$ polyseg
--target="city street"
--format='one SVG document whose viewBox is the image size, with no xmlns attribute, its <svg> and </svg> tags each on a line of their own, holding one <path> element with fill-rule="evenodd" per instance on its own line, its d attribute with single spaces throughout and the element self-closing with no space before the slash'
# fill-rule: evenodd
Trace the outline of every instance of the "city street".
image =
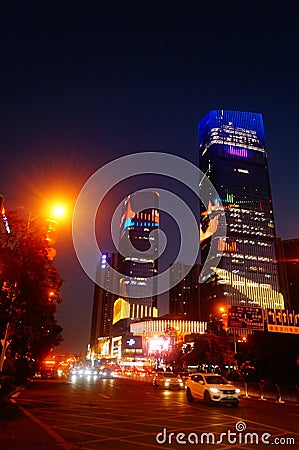
<svg viewBox="0 0 299 450">
<path fill-rule="evenodd" d="M 280 404 L 263 400 L 243 399 L 239 407 L 233 409 L 230 405 L 208 406 L 199 402 L 188 404 L 184 391 L 168 391 L 154 388 L 150 383 L 125 379 L 115 379 L 64 381 L 51 380 L 31 382 L 28 387 L 15 394 L 10 404 L 1 407 L 0 448 L 5 450 L 58 449 L 114 449 L 135 450 L 158 448 L 176 449 L 181 448 L 212 448 L 217 449 L 236 448 L 265 448 L 269 444 L 297 448 L 299 440 L 298 424 L 299 418 L 299 406 L 295 404 Z M 246 445 L 246 433 L 250 434 Z"/>
</svg>

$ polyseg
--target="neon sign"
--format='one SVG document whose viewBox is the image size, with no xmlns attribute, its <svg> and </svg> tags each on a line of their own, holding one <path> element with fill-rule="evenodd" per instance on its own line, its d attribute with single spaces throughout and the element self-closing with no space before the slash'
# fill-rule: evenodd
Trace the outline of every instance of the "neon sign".
<svg viewBox="0 0 299 450">
<path fill-rule="evenodd" d="M 227 146 L 226 150 L 229 155 L 244 158 L 248 158 L 249 154 L 248 155 L 248 150 L 244 148 L 240 148 L 232 146 Z"/>
</svg>

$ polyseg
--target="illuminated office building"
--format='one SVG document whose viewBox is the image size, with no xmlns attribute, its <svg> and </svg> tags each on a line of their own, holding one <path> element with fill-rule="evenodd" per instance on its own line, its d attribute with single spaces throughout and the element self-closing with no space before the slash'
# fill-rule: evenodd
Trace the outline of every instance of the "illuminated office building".
<svg viewBox="0 0 299 450">
<path fill-rule="evenodd" d="M 198 130 L 200 161 L 200 168 L 213 184 L 218 194 L 219 198 L 212 198 L 208 206 L 201 205 L 202 232 L 207 234 L 207 239 L 201 239 L 201 249 L 202 263 L 207 262 L 208 271 L 202 274 L 204 282 L 202 286 L 202 307 L 205 315 L 216 313 L 220 306 L 229 305 L 258 306 L 264 308 L 284 308 L 284 301 L 280 290 L 276 254 L 276 240 L 266 151 L 265 147 L 263 123 L 261 114 L 247 112 L 220 110 L 215 110 L 208 113 L 199 123 Z M 208 234 L 209 227 L 214 229 L 217 224 L 217 210 L 220 199 L 225 211 L 227 228 L 226 237 L 217 236 L 214 250 L 209 253 L 212 237 Z M 221 255 L 220 263 L 215 267 L 212 262 Z"/>
<path fill-rule="evenodd" d="M 112 269 L 117 270 L 118 266 L 118 261 L 119 255 L 116 253 L 103 253 L 96 269 L 96 275 L 99 285 L 95 283 L 94 290 L 94 295 L 91 325 L 90 344 L 92 348 L 96 348 L 98 337 L 106 337 L 110 336 L 112 332 L 112 328 L 113 306 L 118 296 L 112 292 L 118 289 L 118 280 Z"/>
<path fill-rule="evenodd" d="M 146 191 L 134 194 L 126 198 L 123 204 L 120 226 L 119 253 L 103 253 L 96 272 L 97 280 L 94 289 L 94 298 L 91 324 L 90 347 L 97 354 L 97 343 L 100 338 L 123 335 L 129 332 L 130 322 L 146 318 L 158 317 L 157 300 L 157 287 L 155 281 L 151 283 L 149 279 L 155 280 L 158 271 L 157 264 L 158 241 L 156 234 L 149 234 L 154 230 L 159 230 L 158 194 L 154 191 Z M 142 205 L 150 205 L 152 207 L 144 209 Z M 119 274 L 125 275 L 119 278 Z"/>
<path fill-rule="evenodd" d="M 157 288 L 155 277 L 158 273 L 158 264 L 157 260 L 158 250 L 158 233 L 150 233 L 158 230 L 159 224 L 158 199 L 158 193 L 155 191 L 143 191 L 131 195 L 126 198 L 123 204 L 122 214 L 120 226 L 120 240 L 119 244 L 120 256 L 120 272 L 128 277 L 121 280 L 121 291 L 122 297 L 130 304 L 130 319 L 140 319 L 146 317 L 157 317 L 158 313 L 157 308 Z"/>
</svg>

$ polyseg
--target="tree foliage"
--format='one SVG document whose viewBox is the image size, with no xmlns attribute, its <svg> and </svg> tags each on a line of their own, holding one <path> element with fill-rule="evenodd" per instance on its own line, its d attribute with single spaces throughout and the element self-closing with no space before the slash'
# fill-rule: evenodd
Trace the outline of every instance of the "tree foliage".
<svg viewBox="0 0 299 450">
<path fill-rule="evenodd" d="M 223 369 L 227 365 L 231 365 L 235 364 L 228 336 L 223 336 L 210 333 L 211 334 L 198 335 L 194 335 L 188 339 L 193 342 L 193 349 L 190 345 L 190 351 L 186 355 L 186 361 L 188 365 L 200 365 L 204 364 L 211 365 L 216 365 Z"/>
<path fill-rule="evenodd" d="M 288 384 L 298 384 L 299 378 L 299 368 L 297 362 L 299 351 L 299 336 L 286 333 L 262 332 L 257 332 L 252 335 L 248 336 L 248 340 L 247 359 L 251 361 L 257 370 L 259 377 L 277 383 Z"/>
<path fill-rule="evenodd" d="M 61 302 L 60 289 L 63 281 L 49 256 L 49 248 L 46 238 L 46 228 L 35 221 L 30 224 L 15 212 L 6 212 L 10 233 L 5 229 L 2 222 L 0 228 L 0 283 L 1 288 L 0 297 L 0 334 L 4 335 L 7 322 L 9 322 L 9 333 L 10 346 L 13 353 L 17 353 L 22 356 L 29 356 L 33 358 L 39 358 L 45 356 L 53 346 L 58 345 L 62 339 L 61 333 L 62 329 L 57 323 L 55 316 L 57 304 Z"/>
</svg>

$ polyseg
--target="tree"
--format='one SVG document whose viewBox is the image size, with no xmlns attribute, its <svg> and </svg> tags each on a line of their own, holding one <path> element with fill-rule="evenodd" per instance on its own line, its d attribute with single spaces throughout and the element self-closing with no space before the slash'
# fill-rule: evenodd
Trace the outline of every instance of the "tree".
<svg viewBox="0 0 299 450">
<path fill-rule="evenodd" d="M 221 336 L 214 334 L 205 334 L 203 335 L 194 335 L 189 338 L 189 341 L 194 341 L 193 349 L 186 356 L 186 361 L 188 365 L 197 365 L 197 366 L 205 364 L 209 366 L 213 365 L 215 366 L 219 366 L 222 371 L 226 365 L 234 365 L 235 361 L 234 362 L 232 351 L 230 345 L 229 338 L 226 336 Z"/>
<path fill-rule="evenodd" d="M 299 377 L 299 368 L 297 363 L 299 344 L 299 336 L 286 333 L 262 332 L 258 331 L 252 335 L 248 335 L 248 357 L 254 364 L 257 370 L 259 377 L 265 379 L 269 380 L 275 383 L 290 384 L 297 384 Z"/>
<path fill-rule="evenodd" d="M 0 284 L 1 288 L 0 297 L 0 334 L 4 335 L 6 324 L 9 323 L 9 334 L 10 346 L 13 354 L 17 353 L 21 356 L 27 356 L 37 359 L 44 357 L 51 349 L 62 341 L 62 329 L 57 323 L 55 316 L 57 304 L 61 302 L 60 289 L 63 281 L 49 256 L 49 248 L 46 238 L 46 229 L 34 220 L 30 225 L 15 212 L 6 212 L 10 233 L 0 224 Z"/>
</svg>

